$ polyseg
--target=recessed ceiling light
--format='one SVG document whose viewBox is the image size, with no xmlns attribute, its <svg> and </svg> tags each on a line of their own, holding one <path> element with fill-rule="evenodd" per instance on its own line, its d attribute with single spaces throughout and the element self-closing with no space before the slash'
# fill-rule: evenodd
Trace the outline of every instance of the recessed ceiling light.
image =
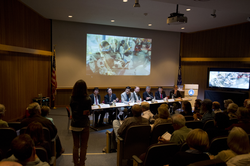
<svg viewBox="0 0 250 166">
<path fill-rule="evenodd" d="M 123 2 L 127 2 L 129 0 L 123 0 Z"/>
<path fill-rule="evenodd" d="M 185 27 L 180 28 L 183 29 L 185 29 Z"/>
<path fill-rule="evenodd" d="M 70 15 L 67 17 L 71 18 L 74 16 Z"/>
<path fill-rule="evenodd" d="M 112 19 L 111 22 L 115 22 L 116 21 Z"/>
<path fill-rule="evenodd" d="M 186 9 L 186 11 L 191 11 L 191 9 Z"/>
<path fill-rule="evenodd" d="M 148 26 L 152 26 L 152 24 L 148 24 Z"/>
</svg>

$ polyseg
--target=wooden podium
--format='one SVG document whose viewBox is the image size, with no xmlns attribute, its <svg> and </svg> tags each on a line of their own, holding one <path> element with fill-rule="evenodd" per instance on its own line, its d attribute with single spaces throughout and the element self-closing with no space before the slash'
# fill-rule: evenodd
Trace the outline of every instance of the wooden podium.
<svg viewBox="0 0 250 166">
<path fill-rule="evenodd" d="M 199 86 L 198 84 L 184 84 L 184 98 L 192 99 L 190 102 L 192 106 L 193 109 L 195 101 L 197 99 Z"/>
</svg>

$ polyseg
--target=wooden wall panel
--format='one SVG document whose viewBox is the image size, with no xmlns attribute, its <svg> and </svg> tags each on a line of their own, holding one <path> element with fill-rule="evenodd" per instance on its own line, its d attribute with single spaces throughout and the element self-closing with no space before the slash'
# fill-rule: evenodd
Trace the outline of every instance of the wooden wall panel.
<svg viewBox="0 0 250 166">
<path fill-rule="evenodd" d="M 17 0 L 1 0 L 0 3 L 0 44 L 10 45 L 43 50 L 51 51 L 51 20 L 43 18 L 42 16 L 36 13 L 32 10 Z"/>
<path fill-rule="evenodd" d="M 8 121 L 16 120 L 23 117 L 28 104 L 32 102 L 32 98 L 37 97 L 40 92 L 45 96 L 50 96 L 51 56 L 44 56 L 14 52 L 0 51 L 0 103 L 5 105 L 7 111 L 4 119 Z M 44 18 L 17 0 L 0 0 L 0 44 L 20 47 L 50 51 L 51 51 L 51 20 Z"/>
<path fill-rule="evenodd" d="M 4 119 L 9 121 L 18 119 L 23 117 L 25 110 L 29 103 L 31 103 L 33 98 L 38 96 L 41 92 L 45 96 L 50 96 L 50 77 L 49 77 L 51 70 L 51 62 L 50 57 L 44 56 L 37 56 L 25 54 L 6 52 L 5 54 L 0 53 L 0 81 L 1 79 L 0 85 L 1 89 L 0 98 L 1 104 L 5 105 L 7 111 Z"/>
<path fill-rule="evenodd" d="M 182 33 L 182 45 L 181 47 L 182 51 L 182 57 L 216 57 L 214 58 L 223 57 L 250 57 L 250 22 L 246 23 L 227 27 L 204 31 L 193 33 Z"/>
</svg>

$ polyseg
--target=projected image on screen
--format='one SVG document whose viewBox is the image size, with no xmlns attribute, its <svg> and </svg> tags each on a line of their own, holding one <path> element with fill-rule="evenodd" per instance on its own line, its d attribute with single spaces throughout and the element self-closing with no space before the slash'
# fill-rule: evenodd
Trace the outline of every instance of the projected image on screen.
<svg viewBox="0 0 250 166">
<path fill-rule="evenodd" d="M 209 76 L 209 87 L 214 87 L 229 88 L 246 89 L 250 88 L 249 87 L 249 79 L 250 73 L 244 72 L 234 72 L 224 71 L 226 72 L 219 71 L 221 72 L 215 71 L 210 71 Z"/>
<path fill-rule="evenodd" d="M 151 55 L 152 39 L 144 38 L 129 37 L 117 36 L 103 35 L 91 34 L 87 34 L 87 37 L 86 68 L 87 75 L 97 74 L 100 75 L 150 75 L 151 61 Z"/>
</svg>

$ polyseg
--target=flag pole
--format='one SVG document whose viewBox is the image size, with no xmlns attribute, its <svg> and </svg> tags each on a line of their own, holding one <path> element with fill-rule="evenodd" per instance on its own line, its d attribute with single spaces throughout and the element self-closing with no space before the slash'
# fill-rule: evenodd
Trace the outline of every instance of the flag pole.
<svg viewBox="0 0 250 166">
<path fill-rule="evenodd" d="M 56 109 L 55 104 L 56 88 L 57 88 L 56 73 L 56 57 L 55 44 L 54 47 L 52 58 L 52 62 L 51 73 L 51 90 L 52 94 L 51 92 L 52 96 L 52 109 Z"/>
</svg>

